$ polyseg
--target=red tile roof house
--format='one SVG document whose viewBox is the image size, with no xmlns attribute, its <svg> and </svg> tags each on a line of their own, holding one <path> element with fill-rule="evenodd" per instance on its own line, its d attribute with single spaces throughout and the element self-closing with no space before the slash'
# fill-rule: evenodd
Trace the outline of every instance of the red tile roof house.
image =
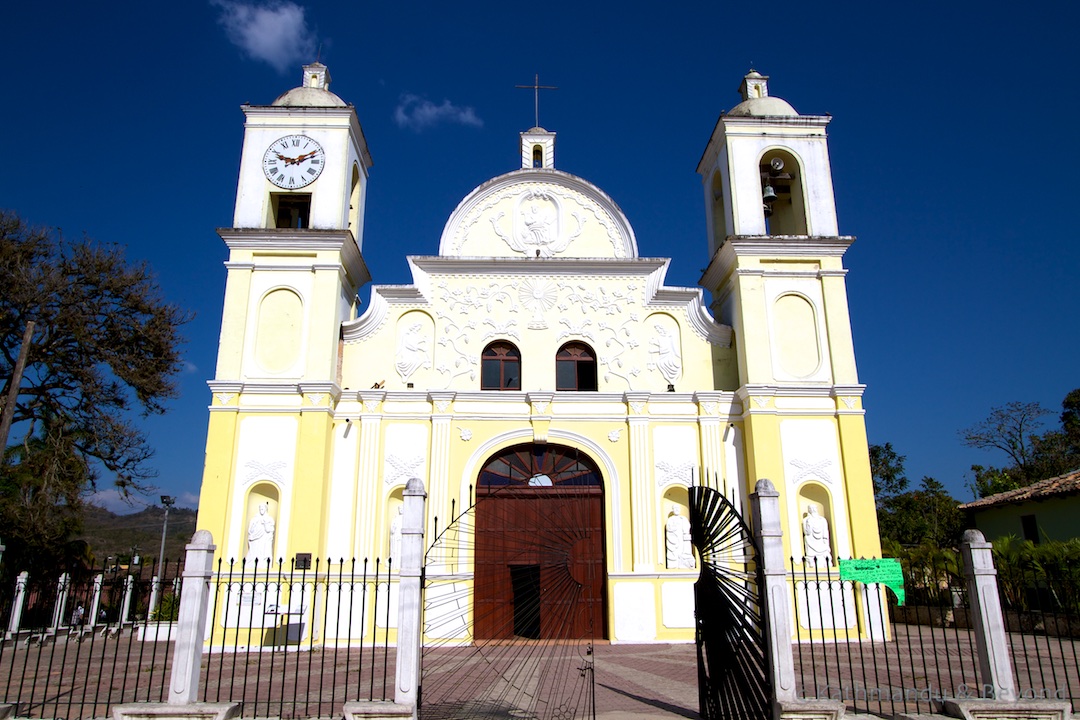
<svg viewBox="0 0 1080 720">
<path fill-rule="evenodd" d="M 968 515 L 969 526 L 977 527 L 989 541 L 1009 534 L 1037 543 L 1047 540 L 1064 540 L 1080 536 L 1080 469 L 1059 476 L 1040 481 L 1028 486 L 995 494 L 960 506 Z"/>
</svg>

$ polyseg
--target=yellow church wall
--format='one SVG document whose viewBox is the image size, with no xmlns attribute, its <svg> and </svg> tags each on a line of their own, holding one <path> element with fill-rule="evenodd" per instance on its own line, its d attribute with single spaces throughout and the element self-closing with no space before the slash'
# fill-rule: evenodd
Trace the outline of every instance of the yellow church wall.
<svg viewBox="0 0 1080 720">
<path fill-rule="evenodd" d="M 197 530 L 206 530 L 210 532 L 219 549 L 223 547 L 229 518 L 232 512 L 232 490 L 234 479 L 234 471 L 237 418 L 235 410 L 212 410 L 209 415 L 206 446 L 204 471 L 200 491 L 197 519 Z M 214 397 L 213 402 L 223 407 L 236 396 L 226 398 L 225 393 Z"/>
<path fill-rule="evenodd" d="M 252 273 L 249 269 L 229 268 L 225 289 L 224 306 L 215 377 L 220 378 L 239 378 L 241 374 L 241 366 L 243 354 L 243 339 L 247 336 L 248 306 Z"/>
</svg>

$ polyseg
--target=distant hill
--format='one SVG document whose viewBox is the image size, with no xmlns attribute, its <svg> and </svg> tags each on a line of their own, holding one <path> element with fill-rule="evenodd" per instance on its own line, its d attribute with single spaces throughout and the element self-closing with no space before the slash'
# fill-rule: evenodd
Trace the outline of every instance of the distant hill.
<svg viewBox="0 0 1080 720">
<path fill-rule="evenodd" d="M 99 567 L 110 556 L 128 559 L 133 546 L 138 546 L 139 552 L 145 561 L 156 560 L 160 549 L 164 508 L 150 507 L 134 514 L 118 515 L 108 510 L 92 505 L 86 506 L 83 521 L 83 531 L 75 538 L 87 541 Z M 173 508 L 169 511 L 167 534 L 165 546 L 165 558 L 170 561 L 181 559 L 195 530 L 196 520 L 196 510 Z"/>
</svg>

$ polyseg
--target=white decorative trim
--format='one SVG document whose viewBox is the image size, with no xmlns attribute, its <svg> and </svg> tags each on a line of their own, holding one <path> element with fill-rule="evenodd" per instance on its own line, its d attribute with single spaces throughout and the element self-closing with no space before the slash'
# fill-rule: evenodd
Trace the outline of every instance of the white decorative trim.
<svg viewBox="0 0 1080 720">
<path fill-rule="evenodd" d="M 614 256 L 620 258 L 637 257 L 637 246 L 632 228 L 622 212 L 606 193 L 590 183 L 571 174 L 551 169 L 530 169 L 511 172 L 488 181 L 474 190 L 455 208 L 445 226 L 439 243 L 439 255 L 444 256 L 458 255 L 472 228 L 488 209 L 509 198 L 540 194 L 573 200 L 592 215 L 605 232 L 612 245 Z"/>
<path fill-rule="evenodd" d="M 214 393 L 214 397 L 218 400 L 219 405 L 228 405 L 232 399 L 236 396 L 236 393 Z"/>
<path fill-rule="evenodd" d="M 280 485 L 285 485 L 285 480 L 281 472 L 289 466 L 285 461 L 279 460 L 269 461 L 264 463 L 254 460 L 249 460 L 245 465 L 245 473 L 243 485 L 246 487 L 261 478 L 266 477 L 272 479 Z"/>
<path fill-rule="evenodd" d="M 473 433 L 471 429 L 465 428 L 458 426 L 461 441 L 467 442 L 471 440 L 473 436 Z"/>
<path fill-rule="evenodd" d="M 604 507 L 605 522 L 610 522 L 611 538 L 622 538 L 621 491 L 617 467 L 611 456 L 599 445 L 585 436 L 559 429 L 551 429 L 548 433 L 548 442 L 561 442 L 572 447 L 579 446 L 597 463 L 603 474 Z M 459 487 L 460 500 L 466 507 L 470 500 L 468 488 L 475 484 L 480 465 L 501 448 L 520 442 L 531 441 L 534 431 L 530 428 L 519 428 L 492 437 L 477 447 L 464 465 Z M 616 541 L 605 547 L 605 551 L 612 559 L 611 567 L 617 572 L 624 571 L 623 542 Z"/>
<path fill-rule="evenodd" d="M 670 463 L 666 461 L 658 461 L 655 465 L 657 484 L 660 487 L 677 484 L 689 487 L 692 481 L 692 470 L 697 464 L 693 462 Z"/>
<path fill-rule="evenodd" d="M 854 409 L 858 398 L 854 397 L 845 396 L 841 396 L 840 399 L 849 410 Z"/>
<path fill-rule="evenodd" d="M 621 429 L 616 429 L 608 432 L 607 438 L 610 442 L 615 443 L 619 441 L 621 436 Z"/>
<path fill-rule="evenodd" d="M 793 482 L 797 484 L 809 477 L 818 477 L 832 484 L 833 480 L 831 473 L 826 470 L 833 462 L 829 459 L 825 459 L 814 462 L 810 462 L 799 459 L 792 459 L 789 464 L 797 469 L 794 477 Z"/>
<path fill-rule="evenodd" d="M 384 485 L 391 486 L 398 484 L 404 484 L 407 480 L 416 475 L 416 470 L 423 465 L 425 458 L 424 454 L 418 453 L 402 456 L 393 453 L 386 455 L 384 466 Z"/>
</svg>

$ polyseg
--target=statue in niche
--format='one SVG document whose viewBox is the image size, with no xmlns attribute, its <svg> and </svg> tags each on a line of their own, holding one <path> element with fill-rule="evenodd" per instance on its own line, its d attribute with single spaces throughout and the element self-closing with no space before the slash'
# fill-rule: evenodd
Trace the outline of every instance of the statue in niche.
<svg viewBox="0 0 1080 720">
<path fill-rule="evenodd" d="M 655 353 L 657 357 L 655 364 L 657 368 L 669 383 L 674 383 L 679 377 L 681 373 L 681 358 L 678 348 L 675 334 L 670 332 L 661 325 L 657 324 L 653 326 L 658 335 L 650 340 L 650 353 Z"/>
<path fill-rule="evenodd" d="M 427 340 L 422 331 L 422 323 L 414 323 L 407 328 L 400 337 L 395 362 L 396 369 L 403 381 L 407 381 L 414 372 L 422 367 L 431 368 L 431 362 L 426 346 Z"/>
<path fill-rule="evenodd" d="M 831 551 L 828 521 L 818 513 L 817 506 L 812 504 L 807 509 L 807 513 L 802 524 L 804 545 L 804 564 L 814 567 L 828 567 L 831 563 Z"/>
<path fill-rule="evenodd" d="M 692 569 L 696 566 L 693 554 L 691 531 L 689 520 L 680 514 L 680 508 L 676 505 L 672 505 L 672 509 L 665 526 L 665 540 L 667 569 Z"/>
<path fill-rule="evenodd" d="M 403 512 L 403 507 L 399 505 L 396 514 L 391 521 L 390 526 L 390 538 L 389 542 L 390 548 L 390 557 L 393 561 L 394 566 L 400 565 Z"/>
<path fill-rule="evenodd" d="M 275 520 L 268 514 L 268 503 L 263 503 L 258 506 L 258 514 L 250 521 L 248 529 L 248 552 L 245 559 L 248 564 L 256 562 L 269 564 L 273 560 L 274 548 Z"/>
</svg>

